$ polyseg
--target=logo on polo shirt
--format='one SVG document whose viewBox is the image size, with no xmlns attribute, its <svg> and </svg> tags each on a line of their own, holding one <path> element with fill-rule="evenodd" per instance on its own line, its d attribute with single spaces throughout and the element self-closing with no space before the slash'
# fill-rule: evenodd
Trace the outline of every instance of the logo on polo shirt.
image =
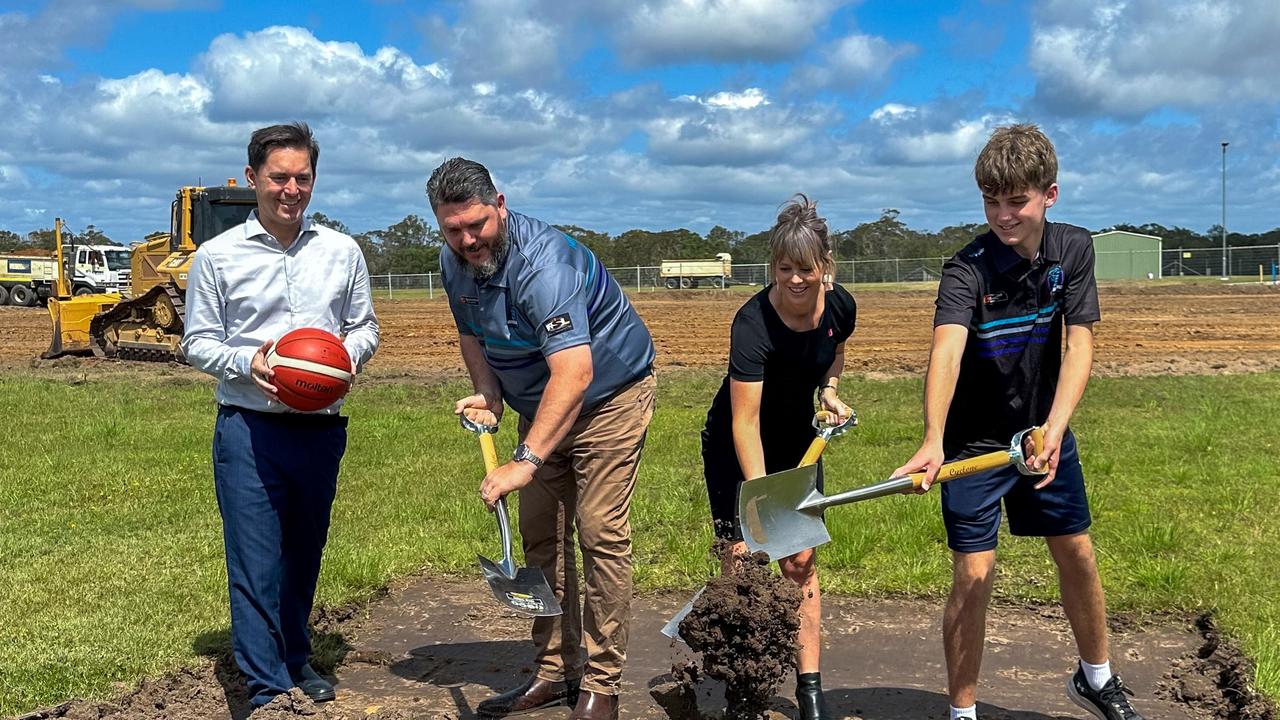
<svg viewBox="0 0 1280 720">
<path fill-rule="evenodd" d="M 1064 286 L 1063 279 L 1064 273 L 1061 265 L 1055 265 L 1047 272 L 1046 282 L 1050 292 L 1051 296 L 1056 297 L 1062 294 Z"/>
<path fill-rule="evenodd" d="M 568 314 L 561 314 L 548 319 L 544 324 L 544 329 L 549 337 L 553 336 L 572 329 L 572 322 Z"/>
<path fill-rule="evenodd" d="M 463 304 L 470 305 L 478 305 L 480 300 L 476 297 L 464 295 L 459 296 L 459 302 Z"/>
<path fill-rule="evenodd" d="M 1005 302 L 1009 299 L 1007 293 L 1000 291 L 983 295 L 982 300 L 984 306 L 991 306 Z"/>
</svg>

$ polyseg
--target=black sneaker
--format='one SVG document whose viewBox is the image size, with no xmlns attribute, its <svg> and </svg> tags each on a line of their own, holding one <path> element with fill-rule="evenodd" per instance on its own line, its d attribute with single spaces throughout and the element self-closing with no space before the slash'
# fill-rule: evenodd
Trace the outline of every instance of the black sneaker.
<svg viewBox="0 0 1280 720">
<path fill-rule="evenodd" d="M 1099 720 L 1145 720 L 1132 706 L 1126 696 L 1133 696 L 1133 691 L 1126 687 L 1118 675 L 1114 675 L 1101 689 L 1096 691 L 1089 685 L 1082 668 L 1078 667 L 1067 685 L 1067 696 L 1079 706 L 1087 710 Z"/>
</svg>

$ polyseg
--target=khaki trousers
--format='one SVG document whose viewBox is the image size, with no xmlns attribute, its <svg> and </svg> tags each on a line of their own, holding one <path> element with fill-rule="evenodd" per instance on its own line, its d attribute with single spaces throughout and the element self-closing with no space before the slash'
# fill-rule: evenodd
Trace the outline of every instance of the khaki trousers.
<svg viewBox="0 0 1280 720">
<path fill-rule="evenodd" d="M 520 491 L 519 522 L 527 564 L 542 568 L 563 609 L 562 616 L 535 618 L 532 635 L 538 650 L 538 676 L 547 681 L 581 678 L 584 691 L 618 695 L 626 655 L 632 594 L 632 549 L 629 519 L 630 503 L 646 434 L 654 410 L 656 382 L 651 374 L 627 386 L 592 412 L 581 415 L 563 441 L 551 453 L 531 483 Z M 580 606 L 579 581 L 574 546 L 575 524 L 581 553 L 585 595 Z M 531 423 L 522 417 L 518 431 L 522 441 Z"/>
</svg>

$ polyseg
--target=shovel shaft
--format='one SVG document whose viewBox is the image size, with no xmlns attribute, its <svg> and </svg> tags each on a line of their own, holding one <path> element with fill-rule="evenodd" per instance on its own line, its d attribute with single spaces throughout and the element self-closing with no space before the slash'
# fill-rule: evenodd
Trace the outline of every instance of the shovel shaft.
<svg viewBox="0 0 1280 720">
<path fill-rule="evenodd" d="M 989 453 L 942 465 L 934 482 L 939 483 L 1007 466 L 1017 460 L 1009 451 L 994 451 Z M 924 472 L 912 473 L 907 476 L 911 481 L 912 485 L 911 489 L 919 489 L 925 476 Z"/>
</svg>

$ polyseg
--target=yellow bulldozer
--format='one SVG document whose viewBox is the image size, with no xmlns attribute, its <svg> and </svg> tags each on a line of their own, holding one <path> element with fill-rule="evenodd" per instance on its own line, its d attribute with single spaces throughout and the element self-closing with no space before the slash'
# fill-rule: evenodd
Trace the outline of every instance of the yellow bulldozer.
<svg viewBox="0 0 1280 720">
<path fill-rule="evenodd" d="M 193 254 L 200 244 L 245 221 L 256 205 L 256 196 L 252 188 L 238 186 L 232 178 L 222 187 L 181 187 L 172 205 L 170 232 L 153 234 L 132 249 L 129 291 L 72 296 L 60 218 L 55 225 L 58 269 L 58 281 L 54 296 L 47 302 L 54 330 L 49 350 L 41 356 L 46 359 L 75 354 L 149 361 L 183 361 L 179 345 L 184 329 L 187 276 Z"/>
</svg>

